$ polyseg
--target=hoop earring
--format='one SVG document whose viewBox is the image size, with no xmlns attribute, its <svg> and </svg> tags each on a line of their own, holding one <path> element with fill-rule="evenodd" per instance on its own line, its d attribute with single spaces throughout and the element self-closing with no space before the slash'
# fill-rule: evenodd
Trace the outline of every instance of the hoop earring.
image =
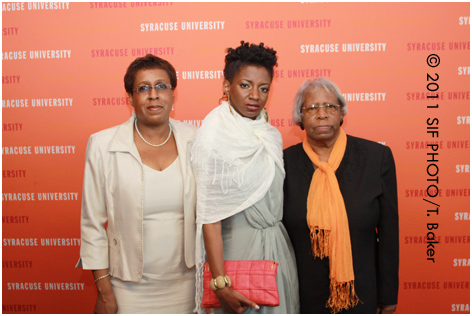
<svg viewBox="0 0 472 316">
<path fill-rule="evenodd" d="M 266 123 L 269 123 L 269 118 L 267 110 L 264 108 L 264 116 Z"/>
</svg>

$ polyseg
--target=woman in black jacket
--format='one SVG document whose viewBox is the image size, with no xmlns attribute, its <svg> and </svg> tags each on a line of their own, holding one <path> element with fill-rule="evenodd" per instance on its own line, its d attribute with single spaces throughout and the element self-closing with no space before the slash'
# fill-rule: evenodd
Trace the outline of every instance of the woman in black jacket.
<svg viewBox="0 0 472 316">
<path fill-rule="evenodd" d="M 324 313 L 335 312 L 358 313 L 392 313 L 396 309 L 398 290 L 399 243 L 397 189 L 394 159 L 390 148 L 368 140 L 346 135 L 341 127 L 343 119 L 347 112 L 346 101 L 335 84 L 324 78 L 303 82 L 296 96 L 293 110 L 294 122 L 307 132 L 305 141 L 284 150 L 284 159 L 286 174 L 284 186 L 284 222 L 295 250 L 299 279 L 301 313 Z"/>
</svg>

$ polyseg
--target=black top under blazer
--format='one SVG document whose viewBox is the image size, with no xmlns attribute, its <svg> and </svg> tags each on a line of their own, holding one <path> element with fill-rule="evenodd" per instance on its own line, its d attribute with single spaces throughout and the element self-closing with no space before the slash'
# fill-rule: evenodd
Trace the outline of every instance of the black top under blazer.
<svg viewBox="0 0 472 316">
<path fill-rule="evenodd" d="M 344 313 L 376 313 L 377 304 L 392 305 L 397 304 L 398 289 L 399 247 L 398 208 L 395 164 L 390 148 L 371 141 L 347 135 L 346 151 L 339 167 L 335 172 L 345 204 L 349 224 L 355 279 L 355 291 L 362 302 Z M 314 170 L 313 165 L 300 143 L 284 150 L 284 160 L 286 175 L 284 186 L 284 212 L 283 221 L 295 250 L 299 279 L 300 301 L 301 313 L 331 313 L 325 306 L 329 296 L 329 258 L 321 259 L 312 257 L 310 234 L 306 218 L 308 193 Z"/>
</svg>

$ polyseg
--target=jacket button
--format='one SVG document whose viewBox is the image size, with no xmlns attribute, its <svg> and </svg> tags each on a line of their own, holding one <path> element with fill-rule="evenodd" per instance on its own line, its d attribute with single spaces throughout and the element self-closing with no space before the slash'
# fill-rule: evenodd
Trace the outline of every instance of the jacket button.
<svg viewBox="0 0 472 316">
<path fill-rule="evenodd" d="M 117 244 L 117 240 L 115 239 L 113 240 L 115 247 Z"/>
</svg>

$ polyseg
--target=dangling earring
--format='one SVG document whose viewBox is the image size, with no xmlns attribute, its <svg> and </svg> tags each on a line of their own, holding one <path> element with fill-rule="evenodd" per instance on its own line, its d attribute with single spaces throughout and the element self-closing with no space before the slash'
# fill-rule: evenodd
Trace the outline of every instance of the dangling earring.
<svg viewBox="0 0 472 316">
<path fill-rule="evenodd" d="M 227 102 L 230 104 L 231 104 L 230 101 L 230 99 L 229 90 L 227 90 L 226 89 L 225 94 L 227 98 Z"/>
<path fill-rule="evenodd" d="M 172 112 L 174 110 L 174 106 L 172 104 Z"/>
<path fill-rule="evenodd" d="M 230 112 L 233 116 L 234 115 L 232 109 L 231 102 L 230 104 L 230 99 L 229 90 L 226 90 L 226 94 L 228 101 L 227 101 L 229 105 Z"/>
<path fill-rule="evenodd" d="M 269 122 L 269 118 L 267 110 L 264 108 L 264 117 L 267 124 Z"/>
</svg>

